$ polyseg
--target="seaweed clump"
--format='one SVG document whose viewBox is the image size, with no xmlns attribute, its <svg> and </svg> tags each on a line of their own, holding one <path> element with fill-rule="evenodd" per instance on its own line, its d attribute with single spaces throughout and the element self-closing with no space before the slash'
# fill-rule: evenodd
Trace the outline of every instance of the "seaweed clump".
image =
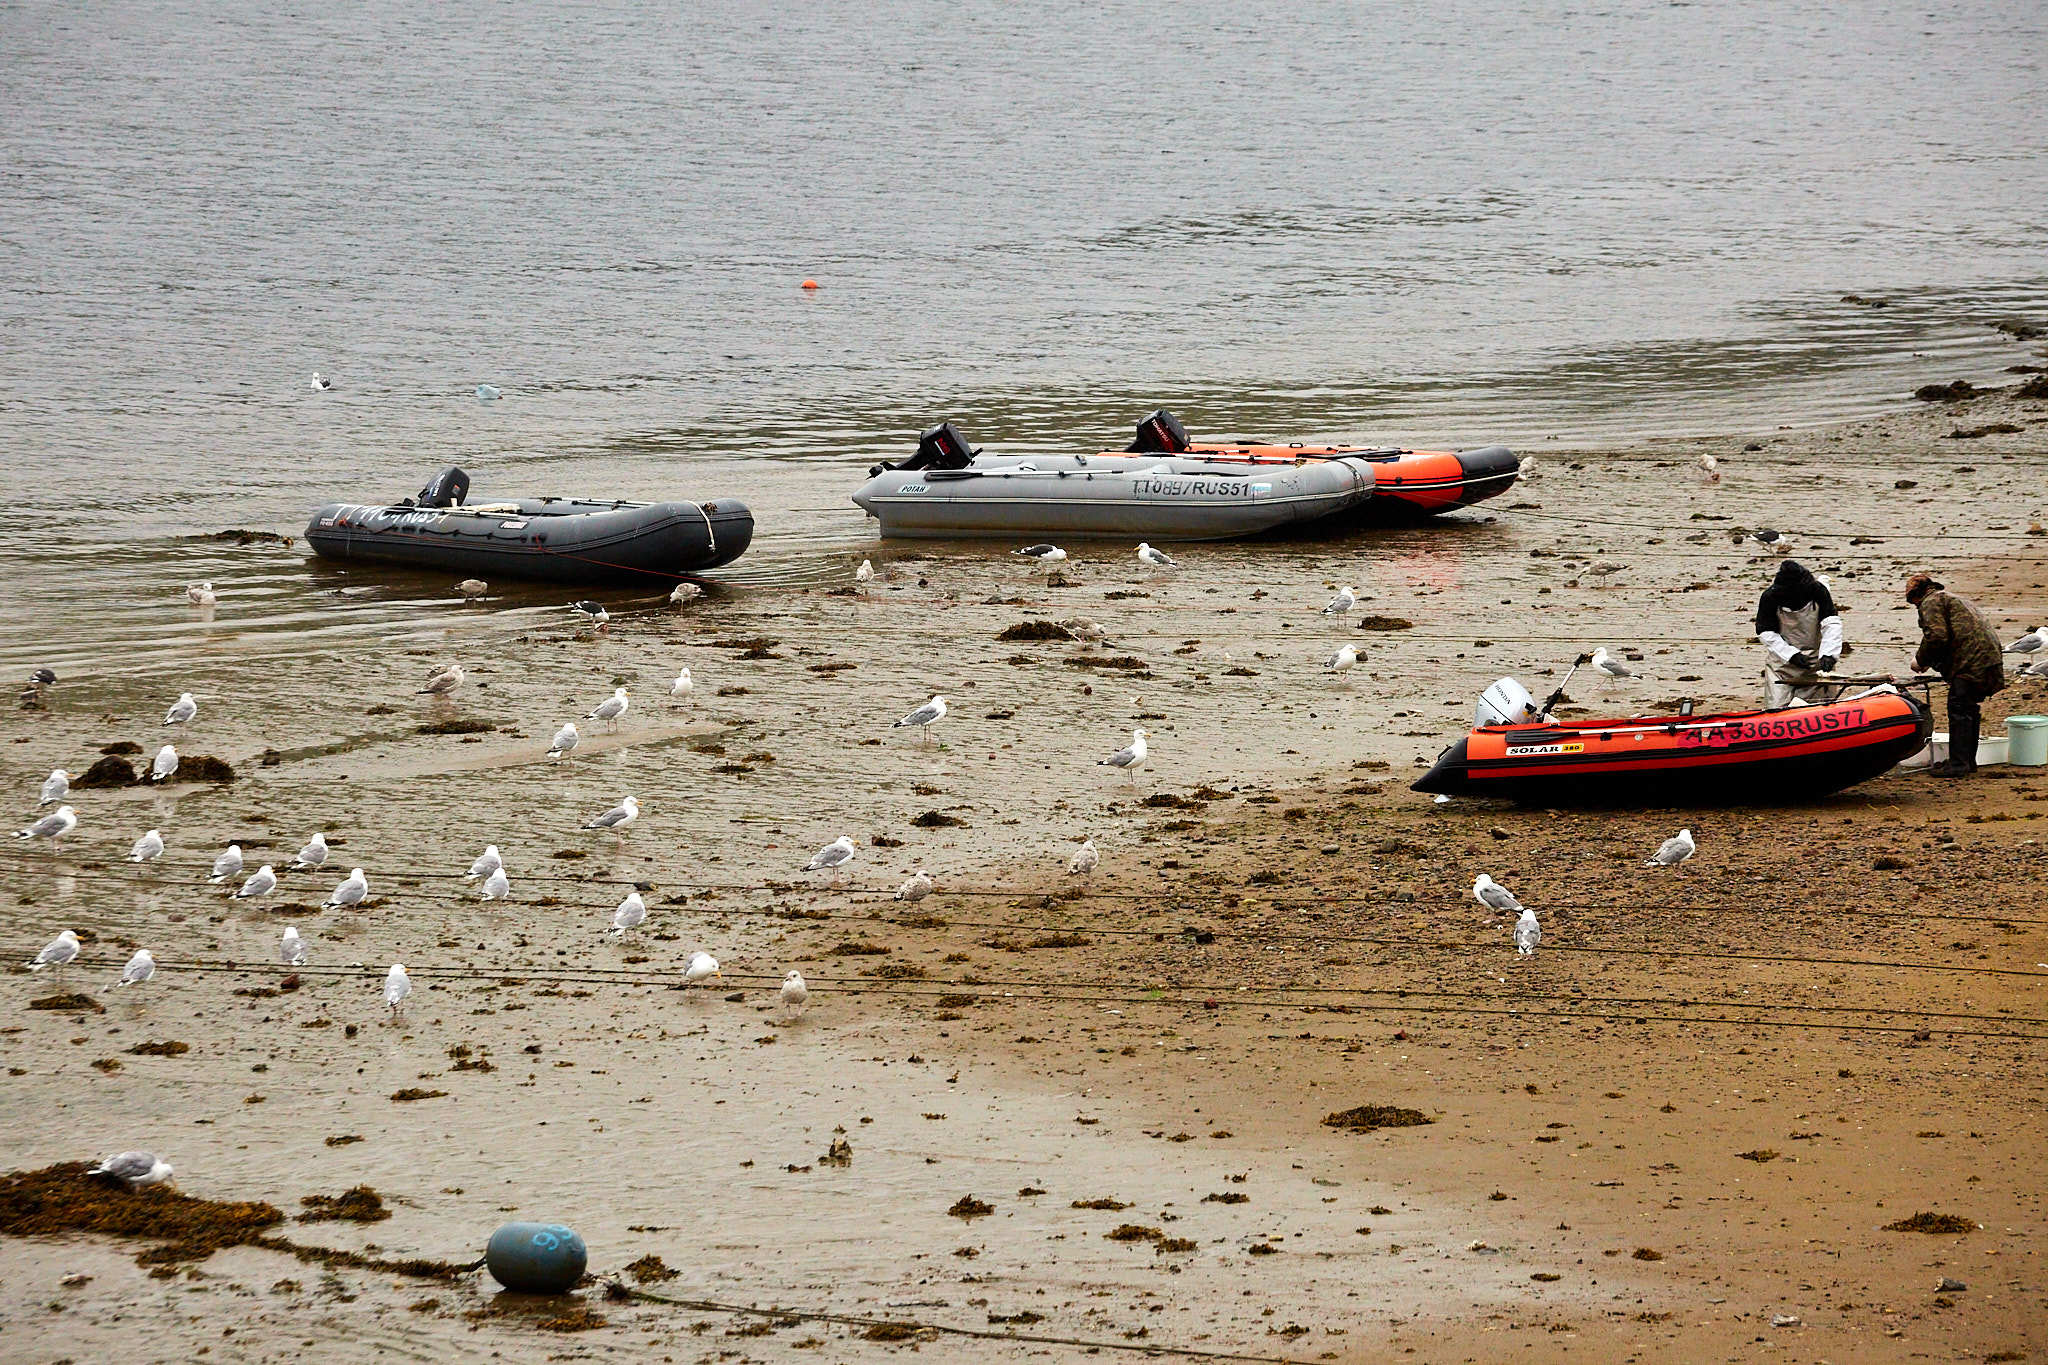
<svg viewBox="0 0 2048 1365">
<path fill-rule="evenodd" d="M 157 1244 L 137 1255 L 138 1264 L 149 1265 L 204 1259 L 218 1249 L 255 1242 L 265 1229 L 283 1221 L 284 1213 L 268 1203 L 201 1199 L 161 1186 L 132 1191 L 117 1182 L 89 1176 L 85 1162 L 66 1162 L 33 1171 L 16 1172 L 0 1179 L 0 1235 L 43 1236 L 80 1232 L 149 1240 Z"/>
<path fill-rule="evenodd" d="M 1043 641 L 1071 641 L 1077 638 L 1071 630 L 1055 622 L 1039 620 L 1014 623 L 1003 630 L 995 638 L 1000 642 Z"/>
<path fill-rule="evenodd" d="M 134 785 L 139 779 L 134 767 L 126 758 L 113 754 L 108 754 L 97 760 L 82 774 L 70 783 L 74 789 L 104 788 Z"/>
<path fill-rule="evenodd" d="M 1978 1224 L 1967 1218 L 1954 1215 L 1928 1212 L 1921 1212 L 1911 1216 L 1885 1225 L 1882 1230 L 1900 1232 L 1914 1232 L 1930 1234 L 1966 1234 L 1977 1230 Z"/>
<path fill-rule="evenodd" d="M 1370 1132 L 1382 1128 L 1419 1126 L 1431 1124 L 1435 1121 L 1418 1110 L 1382 1105 L 1367 1104 L 1327 1115 L 1321 1122 L 1324 1126 L 1356 1132 Z"/>
<path fill-rule="evenodd" d="M 304 1196 L 300 1202 L 308 1211 L 297 1216 L 298 1222 L 346 1221 L 360 1223 L 371 1223 L 390 1218 L 391 1212 L 384 1205 L 380 1195 L 371 1186 L 360 1184 L 337 1196 L 317 1195 Z"/>
</svg>

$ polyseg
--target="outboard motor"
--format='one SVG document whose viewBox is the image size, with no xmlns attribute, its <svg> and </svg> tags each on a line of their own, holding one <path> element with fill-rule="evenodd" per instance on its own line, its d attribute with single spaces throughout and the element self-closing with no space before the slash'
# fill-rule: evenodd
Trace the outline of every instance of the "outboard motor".
<svg viewBox="0 0 2048 1365">
<path fill-rule="evenodd" d="M 1135 441 L 1127 450 L 1133 453 L 1184 453 L 1190 449 L 1190 442 L 1184 427 L 1172 413 L 1163 408 L 1146 415 L 1137 425 Z"/>
<path fill-rule="evenodd" d="M 973 447 L 958 429 L 949 420 L 929 428 L 920 435 L 917 452 L 913 457 L 899 464 L 884 462 L 870 468 L 871 477 L 890 470 L 911 470 L 930 469 L 953 470 L 966 468 L 980 451 Z"/>
<path fill-rule="evenodd" d="M 1512 677 L 1505 677 L 1490 685 L 1482 695 L 1476 708 L 1475 724 L 1482 727 L 1521 724 L 1541 719 L 1543 713 L 1536 705 L 1532 696 L 1518 680 Z"/>
<path fill-rule="evenodd" d="M 464 504 L 470 484 L 469 476 L 461 468 L 452 466 L 439 473 L 417 496 L 417 506 L 425 508 L 437 508 L 458 507 Z"/>
</svg>

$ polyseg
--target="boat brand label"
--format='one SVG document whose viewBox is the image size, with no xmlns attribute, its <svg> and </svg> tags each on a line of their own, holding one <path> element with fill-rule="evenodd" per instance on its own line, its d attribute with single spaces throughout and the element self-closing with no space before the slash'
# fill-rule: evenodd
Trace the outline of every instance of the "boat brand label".
<svg viewBox="0 0 2048 1365">
<path fill-rule="evenodd" d="M 1506 755 L 1510 757 L 1578 753 L 1583 752 L 1585 745 L 1581 742 L 1556 742 L 1544 744 L 1521 746 L 1509 746 L 1506 750 Z"/>
<path fill-rule="evenodd" d="M 899 487 L 898 492 L 906 494 L 915 493 L 924 493 L 928 491 L 928 485 L 921 483 L 905 484 Z"/>
<path fill-rule="evenodd" d="M 1861 707 L 1790 713 L 1764 719 L 1746 720 L 1682 731 L 1679 738 L 1686 745 L 1704 747 L 1725 747 L 1733 744 L 1772 740 L 1798 740 L 1858 728 L 1866 725 L 1866 711 Z"/>
<path fill-rule="evenodd" d="M 437 509 L 417 509 L 397 510 L 382 506 L 360 505 L 344 505 L 337 513 L 337 519 L 371 530 L 402 527 L 419 528 L 439 525 L 445 519 L 445 513 Z"/>
</svg>

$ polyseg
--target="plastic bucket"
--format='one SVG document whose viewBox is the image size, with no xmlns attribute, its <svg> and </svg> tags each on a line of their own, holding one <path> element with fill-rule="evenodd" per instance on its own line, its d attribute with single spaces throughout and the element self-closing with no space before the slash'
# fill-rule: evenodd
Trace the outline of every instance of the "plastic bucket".
<svg viewBox="0 0 2048 1365">
<path fill-rule="evenodd" d="M 1976 761 L 1979 766 L 2003 765 L 2009 762 L 2009 736 L 1990 736 L 1979 739 Z"/>
<path fill-rule="evenodd" d="M 2008 760 L 2012 765 L 2027 766 L 2048 766 L 2048 717 L 2028 715 L 2016 716 L 2007 718 L 2009 746 Z"/>
</svg>

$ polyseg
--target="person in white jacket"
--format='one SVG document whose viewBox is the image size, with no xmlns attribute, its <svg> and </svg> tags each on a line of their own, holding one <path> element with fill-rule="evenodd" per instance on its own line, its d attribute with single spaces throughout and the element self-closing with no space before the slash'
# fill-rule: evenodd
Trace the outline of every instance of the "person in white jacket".
<svg viewBox="0 0 2048 1365">
<path fill-rule="evenodd" d="M 1821 685 L 1823 676 L 1834 673 L 1843 651 L 1843 622 L 1828 587 L 1797 561 L 1787 560 L 1780 564 L 1775 579 L 1758 601 L 1755 636 L 1768 652 L 1765 666 L 1766 706 L 1778 710 L 1796 703 L 1827 700 L 1829 689 Z"/>
</svg>

